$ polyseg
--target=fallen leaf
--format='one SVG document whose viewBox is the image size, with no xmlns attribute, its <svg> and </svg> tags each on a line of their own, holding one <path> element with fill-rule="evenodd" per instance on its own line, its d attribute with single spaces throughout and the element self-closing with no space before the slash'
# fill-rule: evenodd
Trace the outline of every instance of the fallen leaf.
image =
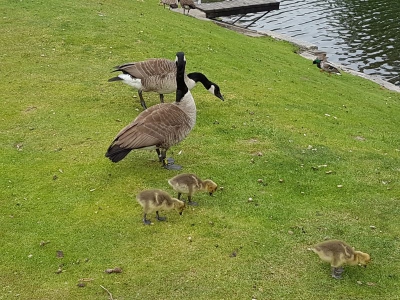
<svg viewBox="0 0 400 300">
<path fill-rule="evenodd" d="M 120 267 L 116 267 L 114 268 L 106 269 L 105 272 L 109 274 L 114 273 L 122 273 L 122 269 Z"/>
</svg>

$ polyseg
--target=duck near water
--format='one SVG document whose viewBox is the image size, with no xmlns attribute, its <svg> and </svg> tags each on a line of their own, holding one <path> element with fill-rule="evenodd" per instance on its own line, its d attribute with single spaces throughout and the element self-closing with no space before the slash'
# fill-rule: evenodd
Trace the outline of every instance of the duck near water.
<svg viewBox="0 0 400 300">
<path fill-rule="evenodd" d="M 184 202 L 170 196 L 167 192 L 157 189 L 152 189 L 150 190 L 146 190 L 139 193 L 136 198 L 138 202 L 143 208 L 144 215 L 143 216 L 143 223 L 146 225 L 150 225 L 151 221 L 146 218 L 147 214 L 151 213 L 155 211 L 157 220 L 161 221 L 165 221 L 167 219 L 164 217 L 160 217 L 158 212 L 162 210 L 167 211 L 175 209 L 181 216 L 186 204 Z"/>
<path fill-rule="evenodd" d="M 361 265 L 365 267 L 369 263 L 371 259 L 369 254 L 360 251 L 356 251 L 350 246 L 346 243 L 342 241 L 338 240 L 329 240 L 320 243 L 308 249 L 317 254 L 320 258 L 322 260 L 331 264 L 331 275 L 336 279 L 340 279 L 342 274 L 344 270 L 342 265 Z"/>
<path fill-rule="evenodd" d="M 166 160 L 166 152 L 172 146 L 177 144 L 186 138 L 195 125 L 196 121 L 196 106 L 193 98 L 184 80 L 184 76 L 186 60 L 183 52 L 178 52 L 176 56 L 176 83 L 177 87 L 176 92 L 176 101 L 173 103 L 161 103 L 153 106 L 142 112 L 129 124 L 119 132 L 109 147 L 105 155 L 113 162 L 120 162 L 131 150 L 156 150 L 160 161 L 164 168 L 180 170 L 181 166 L 174 164 L 173 159 Z"/>
<path fill-rule="evenodd" d="M 316 58 L 313 62 L 313 64 L 317 64 L 317 66 L 320 70 L 322 72 L 328 72 L 329 76 L 331 74 L 341 75 L 341 74 L 338 68 L 335 67 L 325 59 Z"/>
<path fill-rule="evenodd" d="M 208 192 L 211 197 L 217 189 L 217 184 L 211 180 L 207 179 L 208 180 L 202 180 L 194 174 L 180 174 L 168 180 L 168 182 L 173 189 L 178 193 L 178 199 L 181 199 L 182 194 L 188 194 L 188 205 L 197 205 L 197 203 L 192 201 L 192 196 L 198 191 L 204 191 Z"/>
<path fill-rule="evenodd" d="M 164 94 L 167 94 L 175 92 L 177 88 L 176 79 L 176 74 L 177 68 L 175 62 L 168 59 L 158 58 L 154 58 L 143 61 L 127 63 L 122 65 L 116 66 L 114 71 L 120 71 L 123 73 L 116 77 L 110 78 L 108 82 L 120 81 L 138 90 L 138 93 L 142 107 L 146 109 L 147 107 L 142 94 L 144 92 L 157 92 L 160 96 L 160 102 L 164 103 Z M 212 82 L 203 74 L 199 72 L 194 72 L 186 75 L 184 77 L 185 82 L 189 90 L 195 87 L 198 82 L 201 82 L 205 88 L 212 94 L 222 100 L 224 100 L 218 85 Z"/>
</svg>

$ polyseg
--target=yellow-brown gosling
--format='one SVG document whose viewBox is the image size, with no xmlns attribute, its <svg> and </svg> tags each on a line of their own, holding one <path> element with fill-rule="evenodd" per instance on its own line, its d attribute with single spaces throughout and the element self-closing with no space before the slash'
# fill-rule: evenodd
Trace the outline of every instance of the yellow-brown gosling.
<svg viewBox="0 0 400 300">
<path fill-rule="evenodd" d="M 211 197 L 217 189 L 217 184 L 211 180 L 207 179 L 208 180 L 202 180 L 194 174 L 180 174 L 168 180 L 168 182 L 173 189 L 178 193 L 178 199 L 181 199 L 182 194 L 188 194 L 188 205 L 197 205 L 197 203 L 192 201 L 193 195 L 198 191 L 207 191 Z"/>
<path fill-rule="evenodd" d="M 159 217 L 159 211 L 162 210 L 167 211 L 175 209 L 181 216 L 186 204 L 184 202 L 172 197 L 166 192 L 162 190 L 156 189 L 151 189 L 149 190 L 145 190 L 139 193 L 136 198 L 138 202 L 143 208 L 144 215 L 143 216 L 143 223 L 146 225 L 150 225 L 151 221 L 146 218 L 147 214 L 155 211 L 157 220 L 161 221 L 165 221 L 167 217 Z"/>
<path fill-rule="evenodd" d="M 338 240 L 329 240 L 320 243 L 308 249 L 316 253 L 322 260 L 331 264 L 331 268 L 332 276 L 336 279 L 340 279 L 342 274 L 344 270 L 342 265 L 361 265 L 365 267 L 369 263 L 371 259 L 369 254 L 360 251 L 356 251 L 350 246 L 346 243 L 342 241 Z"/>
</svg>

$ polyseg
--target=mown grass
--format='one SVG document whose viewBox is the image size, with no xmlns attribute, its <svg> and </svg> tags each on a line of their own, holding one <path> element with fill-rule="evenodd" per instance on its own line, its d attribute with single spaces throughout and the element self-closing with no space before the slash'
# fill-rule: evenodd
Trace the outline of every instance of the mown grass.
<svg viewBox="0 0 400 300">
<path fill-rule="evenodd" d="M 253 38 L 163 9 L 156 1 L 88 1 L 77 3 L 50 1 L 1 1 L 1 130 L 0 299 L 110 299 L 101 284 L 118 299 L 399 299 L 399 246 L 400 96 L 366 80 L 345 74 L 340 77 L 321 74 L 310 62 L 296 55 L 292 45 L 267 38 Z M 221 102 L 199 86 L 192 91 L 198 105 L 198 122 L 189 137 L 169 152 L 185 170 L 216 181 L 222 188 L 212 198 L 205 194 L 196 195 L 199 206 L 187 210 L 182 217 L 171 211 L 165 223 L 155 222 L 153 226 L 142 226 L 141 210 L 134 196 L 145 188 L 161 188 L 173 193 L 166 181 L 178 172 L 161 169 L 153 152 L 136 152 L 114 165 L 103 156 L 117 132 L 141 111 L 138 97 L 127 85 L 106 82 L 114 65 L 156 57 L 174 58 L 176 51 L 185 51 L 188 71 L 201 71 L 220 85 L 226 101 Z M 341 238 L 362 251 L 371 253 L 374 262 L 367 269 L 348 267 L 341 281 L 329 277 L 329 267 L 305 249 L 325 238 Z M 158 94 L 145 94 L 148 106 L 158 103 Z M 124 270 L 118 274 L 106 274 L 103 270 L 118 266 Z M 76 286 L 82 279 L 90 279 L 83 288 Z M 64 257 L 56 257 L 57 250 L 63 251 Z M 175 95 L 167 95 L 166 99 L 173 101 Z"/>
</svg>

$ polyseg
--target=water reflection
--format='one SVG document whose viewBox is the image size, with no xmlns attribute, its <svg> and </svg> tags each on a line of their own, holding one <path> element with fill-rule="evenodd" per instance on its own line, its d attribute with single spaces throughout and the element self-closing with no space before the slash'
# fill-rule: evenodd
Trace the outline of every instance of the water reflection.
<svg viewBox="0 0 400 300">
<path fill-rule="evenodd" d="M 250 28 L 262 31 L 267 30 L 276 31 L 317 45 L 319 50 L 327 52 L 330 61 L 337 62 L 343 65 L 370 75 L 379 75 L 392 83 L 400 86 L 400 0 L 280 0 L 280 10 L 270 12 L 263 18 L 254 23 Z M 242 26 L 255 19 L 262 13 L 249 15 L 241 20 Z M 236 19 L 232 16 L 231 20 Z"/>
</svg>

